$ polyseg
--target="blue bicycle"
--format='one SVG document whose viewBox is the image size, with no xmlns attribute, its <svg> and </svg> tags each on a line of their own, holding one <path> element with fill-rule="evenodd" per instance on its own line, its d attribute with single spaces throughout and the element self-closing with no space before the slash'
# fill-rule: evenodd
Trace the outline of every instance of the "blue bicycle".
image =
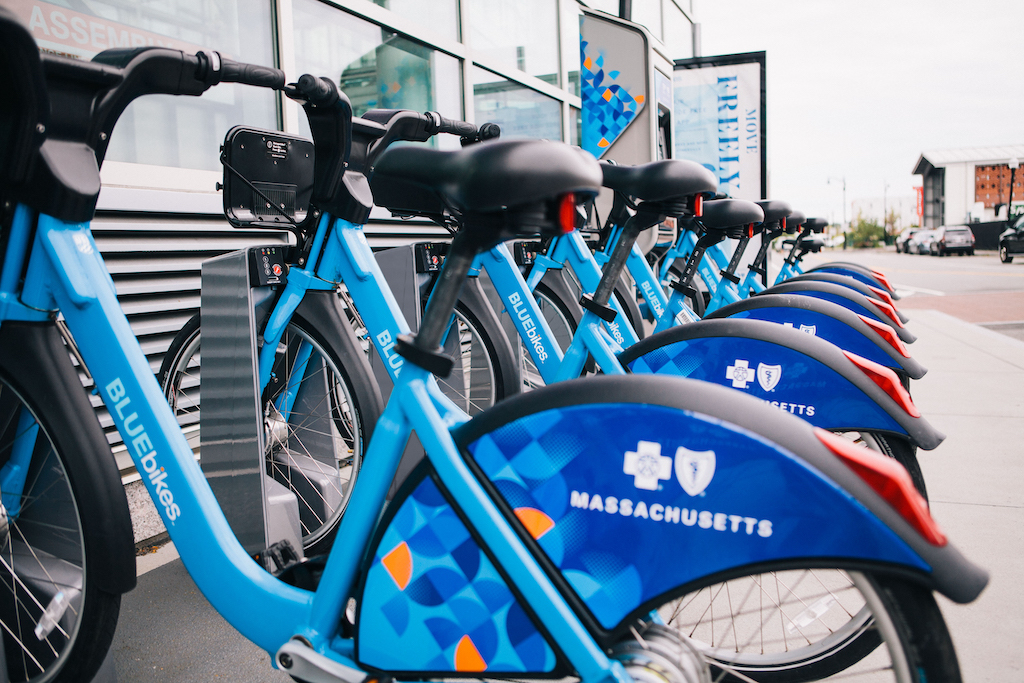
<svg viewBox="0 0 1024 683">
<path fill-rule="evenodd" d="M 449 153 L 398 147 L 379 157 L 375 172 L 407 180 L 465 219 L 416 337 L 409 335 L 392 297 L 380 295 L 397 333 L 395 348 L 403 362 L 329 557 L 314 585 L 290 584 L 259 567 L 234 538 L 126 321 L 88 227 L 99 188 L 97 168 L 118 115 L 133 98 L 150 93 L 197 95 L 223 80 L 285 90 L 282 72 L 230 62 L 213 52 L 191 56 L 161 48 L 110 51 L 86 63 L 39 56 L 27 30 L 0 13 L 0 68 L 16 95 L 2 122 L 20 144 L 4 147 L 3 271 L 0 275 L 0 405 L 4 406 L 0 618 L 7 671 L 10 680 L 88 680 L 103 658 L 116 620 L 118 597 L 134 580 L 130 525 L 114 462 L 53 321 L 62 314 L 188 570 L 216 610 L 296 679 L 353 682 L 385 677 L 416 679 L 575 677 L 587 683 L 660 679 L 686 683 L 729 677 L 819 679 L 843 669 L 898 681 L 958 681 L 958 666 L 931 589 L 965 602 L 977 596 L 988 578 L 947 543 L 905 473 L 862 449 L 719 387 L 672 378 L 608 377 L 564 383 L 511 400 L 470 420 L 447 400 L 428 371 L 449 362 L 441 347 L 460 288 L 478 252 L 503 240 L 564 229 L 580 200 L 601 185 L 597 164 L 562 144 L 533 141 L 492 142 Z M 760 616 L 711 623 L 735 634 L 735 647 L 702 651 L 700 603 L 675 606 L 678 597 L 725 581 L 741 594 L 771 584 L 782 642 L 766 640 Z M 326 159 L 314 197 L 335 240 L 351 234 L 368 206 L 365 180 L 345 156 Z M 332 120 L 337 141 L 352 140 L 351 108 L 331 82 L 306 76 L 285 92 L 303 102 L 313 130 Z M 413 429 L 428 456 L 387 507 L 384 496 Z M 370 279 L 373 259 L 319 265 L 318 274 Z M 818 568 L 837 568 L 818 582 Z"/>
</svg>

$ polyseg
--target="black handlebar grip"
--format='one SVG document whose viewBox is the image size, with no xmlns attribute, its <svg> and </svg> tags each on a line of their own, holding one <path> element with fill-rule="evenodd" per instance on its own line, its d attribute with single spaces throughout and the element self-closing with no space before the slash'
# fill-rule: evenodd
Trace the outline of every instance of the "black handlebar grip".
<svg viewBox="0 0 1024 683">
<path fill-rule="evenodd" d="M 259 87 L 264 87 L 279 90 L 285 87 L 285 73 L 281 70 L 274 68 L 238 62 L 221 57 L 220 82 L 234 82 Z"/>
<path fill-rule="evenodd" d="M 479 129 L 479 137 L 480 141 L 498 138 L 500 135 L 500 127 L 496 123 L 488 122 L 481 125 Z"/>
<path fill-rule="evenodd" d="M 428 122 L 425 129 L 431 134 L 442 133 L 452 134 L 471 139 L 476 139 L 478 132 L 476 125 L 462 121 L 448 119 L 435 112 L 426 112 L 425 116 Z"/>
<path fill-rule="evenodd" d="M 330 105 L 338 99 L 338 92 L 336 86 L 328 79 L 324 79 L 308 74 L 303 74 L 296 84 L 297 89 L 300 91 L 307 102 L 314 105 Z"/>
</svg>

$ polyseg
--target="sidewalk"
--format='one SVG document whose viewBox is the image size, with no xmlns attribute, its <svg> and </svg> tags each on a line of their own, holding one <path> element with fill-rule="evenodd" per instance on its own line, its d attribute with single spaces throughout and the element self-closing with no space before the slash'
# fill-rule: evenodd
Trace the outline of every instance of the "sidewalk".
<svg viewBox="0 0 1024 683">
<path fill-rule="evenodd" d="M 927 419 L 948 437 L 935 451 L 918 453 L 928 487 L 933 513 L 949 537 L 969 559 L 990 570 L 991 582 L 979 599 L 970 605 L 956 605 L 941 599 L 943 611 L 957 648 L 964 680 L 970 683 L 1014 681 L 1024 679 L 1024 655 L 1019 648 L 1024 638 L 1024 467 L 1024 342 L 934 310 L 906 310 L 918 340 L 909 349 L 930 371 L 911 387 L 914 400 Z"/>
<path fill-rule="evenodd" d="M 935 451 L 919 453 L 935 517 L 951 539 L 969 559 L 990 570 L 990 585 L 975 604 L 961 606 L 939 598 L 960 659 L 964 682 L 977 683 L 1023 680 L 1024 657 L 1018 649 L 1024 640 L 1024 425 L 1024 342 L 934 310 L 909 310 L 910 328 L 919 338 L 909 349 L 930 371 L 911 386 L 915 402 L 931 423 L 948 437 Z M 227 625 L 198 592 L 169 544 L 152 556 L 139 557 L 140 587 L 125 596 L 113 650 L 118 681 L 171 681 L 178 683 L 217 680 L 242 681 L 289 681 L 287 675 L 270 669 L 268 657 Z"/>
</svg>

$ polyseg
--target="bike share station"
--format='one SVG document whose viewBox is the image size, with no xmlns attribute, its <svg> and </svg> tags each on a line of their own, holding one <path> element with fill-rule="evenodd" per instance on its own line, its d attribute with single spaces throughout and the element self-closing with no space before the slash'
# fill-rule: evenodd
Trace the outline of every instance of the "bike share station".
<svg viewBox="0 0 1024 683">
<path fill-rule="evenodd" d="M 332 462 L 318 467 L 316 449 L 305 447 L 301 453 L 288 446 L 286 425 L 272 424 L 281 418 L 266 414 L 259 384 L 259 335 L 278 290 L 287 283 L 284 245 L 245 248 L 202 263 L 202 417 L 200 425 L 201 464 L 205 475 L 231 527 L 246 551 L 261 558 L 267 569 L 303 557 L 301 522 L 306 515 L 319 515 L 337 501 L 340 485 Z M 581 55 L 584 65 L 584 148 L 598 157 L 613 158 L 624 164 L 639 164 L 671 156 L 672 63 L 653 48 L 646 31 L 638 25 L 586 11 L 581 19 Z M 310 157 L 281 146 L 266 152 L 263 145 L 251 144 L 251 164 L 263 174 L 251 180 L 256 201 L 225 197 L 225 208 L 230 218 L 265 221 L 264 227 L 281 229 L 305 219 L 311 188 L 295 178 L 313 178 Z M 376 252 L 376 258 L 412 330 L 418 327 L 427 289 L 441 267 L 448 244 L 435 242 L 407 245 Z M 331 421 L 326 382 L 303 381 L 295 399 L 303 420 Z M 464 288 L 463 295 L 480 310 L 501 314 L 501 305 L 485 278 Z M 414 434 L 395 480 L 400 480 L 424 455 Z M 371 352 L 371 366 L 385 402 L 392 382 L 379 356 Z M 233 216 L 238 205 L 264 207 L 263 215 Z M 459 362 L 447 382 L 460 387 L 466 382 Z M 450 353 L 458 352 L 459 334 L 449 334 L 444 345 Z M 599 212 L 604 213 L 611 204 L 610 194 L 599 199 Z M 653 246 L 657 231 L 649 231 L 645 251 Z M 277 164 L 261 163 L 266 154 L 277 157 Z M 246 166 L 244 158 L 236 157 L 231 162 L 240 169 Z"/>
<path fill-rule="evenodd" d="M 202 417 L 199 436 L 203 470 L 238 540 L 250 554 L 278 554 L 277 559 L 264 558 L 265 567 L 289 558 L 280 552 L 284 540 L 302 560 L 301 521 L 307 515 L 321 515 L 338 500 L 340 485 L 332 462 L 318 468 L 316 450 L 307 447 L 300 453 L 286 443 L 267 443 L 286 433 L 265 411 L 259 384 L 259 335 L 278 289 L 287 279 L 283 245 L 245 248 L 207 261 L 202 264 Z M 654 48 L 646 30 L 639 25 L 585 10 L 580 22 L 583 71 L 583 148 L 597 156 L 632 165 L 671 157 L 672 62 Z M 260 168 L 260 177 L 251 179 L 252 189 L 261 193 L 255 202 L 224 196 L 227 215 L 242 220 L 262 220 L 265 227 L 280 229 L 305 219 L 311 188 L 295 178 L 312 178 L 312 160 L 282 145 L 265 152 L 265 145 L 249 144 L 252 157 L 236 156 L 231 162 L 240 168 Z M 440 269 L 447 247 L 446 243 L 417 243 L 376 252 L 377 260 L 411 328 L 418 327 L 427 288 Z M 330 421 L 326 383 L 303 381 L 295 400 L 303 420 Z M 478 309 L 501 314 L 501 302 L 483 293 L 491 287 L 485 282 L 464 287 L 463 293 Z M 413 435 L 398 473 L 397 481 L 417 463 L 424 452 Z M 371 352 L 371 365 L 386 402 L 392 382 L 379 356 Z M 242 204 L 264 207 L 263 215 L 232 215 Z M 463 367 L 457 362 L 448 383 L 464 386 Z M 459 334 L 449 334 L 444 346 L 449 353 L 458 352 Z M 598 199 L 599 213 L 605 213 L 612 200 L 607 191 Z M 644 251 L 652 248 L 658 232 L 648 231 Z M 267 472 L 269 466 L 291 485 L 291 489 Z M 264 155 L 277 157 L 274 164 L 265 164 Z M 285 211 L 270 208 L 271 201 Z M 230 150 L 238 156 L 237 144 Z"/>
</svg>

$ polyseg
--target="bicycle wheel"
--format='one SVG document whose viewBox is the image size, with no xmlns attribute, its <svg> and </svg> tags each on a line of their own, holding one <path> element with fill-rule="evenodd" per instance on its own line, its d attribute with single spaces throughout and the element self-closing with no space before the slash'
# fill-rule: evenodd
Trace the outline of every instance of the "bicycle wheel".
<svg viewBox="0 0 1024 683">
<path fill-rule="evenodd" d="M 334 350 L 328 348 L 321 333 L 308 321 L 297 316 L 288 325 L 279 343 L 273 381 L 262 396 L 266 472 L 291 490 L 298 500 L 303 546 L 307 556 L 326 552 L 347 505 L 362 462 L 363 452 L 376 414 L 370 416 L 360 401 L 349 369 Z M 166 355 L 159 374 L 160 383 L 194 452 L 200 453 L 199 427 L 201 412 L 201 338 L 200 319 L 198 313 L 179 332 Z M 280 399 L 289 386 L 299 386 L 292 408 L 283 414 Z"/>
<path fill-rule="evenodd" d="M 115 630 L 120 604 L 120 592 L 134 586 L 134 551 L 126 500 L 108 446 L 56 333 L 49 338 L 19 336 L 15 343 L 11 334 L 17 323 L 6 322 L 0 352 L 0 478 L 5 488 L 0 506 L 0 622 L 8 681 L 90 681 L 104 660 Z M 51 381 L 55 374 L 35 364 L 42 357 L 65 364 L 63 382 Z M 49 355 L 16 346 L 52 343 Z M 24 482 L 21 486 L 15 472 L 23 462 Z"/>
<path fill-rule="evenodd" d="M 794 569 L 754 574 L 711 585 L 667 603 L 658 610 L 659 620 L 688 638 L 710 661 L 714 681 L 800 682 L 822 680 L 838 674 L 844 681 L 896 681 L 900 683 L 955 683 L 961 680 L 953 645 L 932 594 L 925 588 L 890 577 L 831 569 Z"/>
</svg>

